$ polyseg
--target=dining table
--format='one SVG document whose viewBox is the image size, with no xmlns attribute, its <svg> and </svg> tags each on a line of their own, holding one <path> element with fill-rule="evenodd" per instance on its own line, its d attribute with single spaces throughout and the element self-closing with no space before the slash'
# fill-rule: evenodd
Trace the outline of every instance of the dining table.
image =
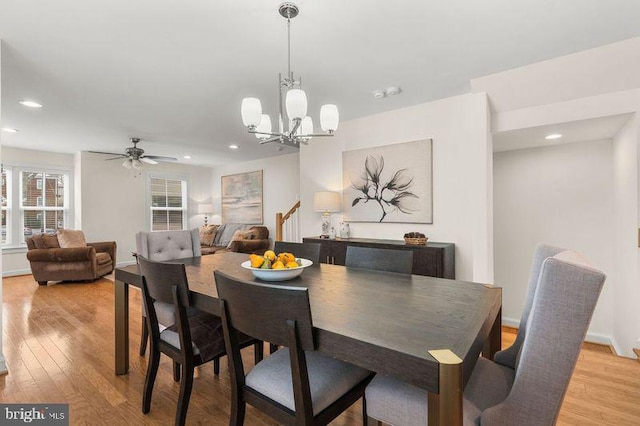
<svg viewBox="0 0 640 426">
<path fill-rule="evenodd" d="M 490 358 L 501 348 L 501 315 L 502 289 L 486 284 L 416 275 L 402 274 L 355 268 L 329 264 L 316 264 L 304 269 L 300 276 L 287 281 L 269 283 L 308 288 L 317 351 L 375 372 L 393 377 L 428 391 L 428 425 L 462 425 L 463 390 L 480 355 Z M 192 306 L 218 316 L 221 312 L 212 271 L 218 270 L 243 281 L 264 282 L 254 277 L 251 271 L 240 265 L 249 258 L 246 254 L 229 252 L 169 261 L 184 264 L 189 284 Z M 127 374 L 129 366 L 129 285 L 141 288 L 141 278 L 136 264 L 115 268 L 115 372 L 119 375 Z"/>
</svg>

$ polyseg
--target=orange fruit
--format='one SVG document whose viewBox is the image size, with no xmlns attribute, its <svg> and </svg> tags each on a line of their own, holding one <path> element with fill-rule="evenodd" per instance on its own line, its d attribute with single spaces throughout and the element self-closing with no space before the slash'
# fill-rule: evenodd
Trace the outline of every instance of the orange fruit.
<svg viewBox="0 0 640 426">
<path fill-rule="evenodd" d="M 251 262 L 251 267 L 253 268 L 257 268 L 261 267 L 264 262 L 264 257 L 260 256 L 256 254 L 251 254 L 249 255 L 249 259 Z"/>
<path fill-rule="evenodd" d="M 287 269 L 291 269 L 296 268 L 299 266 L 297 262 L 293 261 L 294 262 L 289 262 L 285 264 L 285 266 Z"/>
<path fill-rule="evenodd" d="M 280 261 L 279 260 L 272 264 L 272 268 L 270 269 L 285 269 L 285 265 Z"/>
<path fill-rule="evenodd" d="M 271 250 L 266 250 L 264 254 L 264 258 L 265 258 L 273 262 L 275 260 L 276 256 L 275 252 Z"/>
</svg>

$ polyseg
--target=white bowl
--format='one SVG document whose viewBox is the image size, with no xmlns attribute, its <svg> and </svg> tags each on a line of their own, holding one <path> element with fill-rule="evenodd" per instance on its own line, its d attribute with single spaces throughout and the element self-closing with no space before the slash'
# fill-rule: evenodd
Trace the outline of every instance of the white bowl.
<svg viewBox="0 0 640 426">
<path fill-rule="evenodd" d="M 251 267 L 251 263 L 249 259 L 241 264 L 242 267 L 251 271 L 255 277 L 265 281 L 283 281 L 295 278 L 302 274 L 305 268 L 314 264 L 311 260 L 300 258 L 302 265 L 296 268 L 286 269 L 264 269 Z"/>
</svg>

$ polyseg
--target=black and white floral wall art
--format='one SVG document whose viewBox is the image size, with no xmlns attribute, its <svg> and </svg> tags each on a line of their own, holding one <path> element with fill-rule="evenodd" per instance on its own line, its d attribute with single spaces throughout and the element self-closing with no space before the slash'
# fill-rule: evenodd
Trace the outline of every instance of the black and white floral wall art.
<svg viewBox="0 0 640 426">
<path fill-rule="evenodd" d="M 343 152 L 343 200 L 344 220 L 354 222 L 411 223 L 433 223 L 432 192 L 432 139 Z"/>
</svg>

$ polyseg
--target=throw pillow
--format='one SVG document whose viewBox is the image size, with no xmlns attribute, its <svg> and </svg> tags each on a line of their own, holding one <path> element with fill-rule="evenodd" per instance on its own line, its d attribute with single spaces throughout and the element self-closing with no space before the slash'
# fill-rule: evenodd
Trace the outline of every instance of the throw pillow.
<svg viewBox="0 0 640 426">
<path fill-rule="evenodd" d="M 203 226 L 200 230 L 199 234 L 200 238 L 200 244 L 206 246 L 213 246 L 214 240 L 219 227 L 219 225 L 206 225 L 208 226 Z"/>
<path fill-rule="evenodd" d="M 235 241 L 241 241 L 254 239 L 255 237 L 254 233 L 252 231 L 236 230 L 233 235 L 227 247 L 231 248 L 232 243 Z"/>
<path fill-rule="evenodd" d="M 60 248 L 57 236 L 56 235 L 42 234 L 33 237 L 33 241 L 36 248 L 41 249 Z"/>
<path fill-rule="evenodd" d="M 62 229 L 57 231 L 58 242 L 59 242 L 61 248 L 66 248 L 85 247 L 87 246 L 83 232 L 79 230 L 72 230 Z"/>
<path fill-rule="evenodd" d="M 215 245 L 226 247 L 228 246 L 235 232 L 236 231 L 242 228 L 242 225 L 236 224 L 227 224 L 221 226 L 224 226 L 224 230 L 221 228 L 218 232 L 218 234 L 222 233 L 219 239 L 216 237 Z"/>
</svg>

